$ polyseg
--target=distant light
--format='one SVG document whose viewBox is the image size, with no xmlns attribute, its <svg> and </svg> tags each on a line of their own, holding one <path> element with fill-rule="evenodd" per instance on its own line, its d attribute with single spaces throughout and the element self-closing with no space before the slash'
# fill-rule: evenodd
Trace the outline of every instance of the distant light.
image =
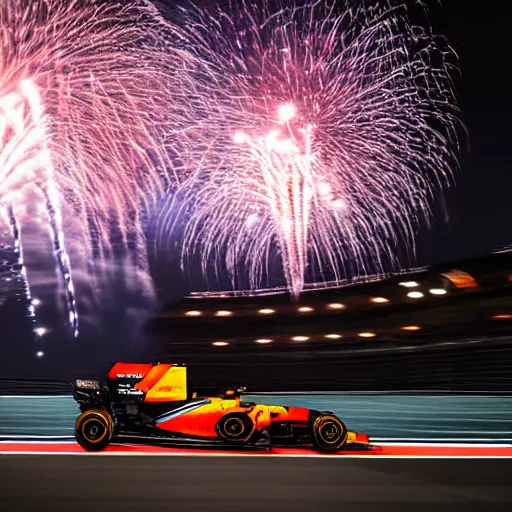
<svg viewBox="0 0 512 512">
<path fill-rule="evenodd" d="M 298 311 L 302 313 L 311 312 L 313 311 L 313 308 L 308 306 L 303 306 L 298 308 Z"/>
<path fill-rule="evenodd" d="M 37 306 L 41 304 L 41 303 L 40 299 L 36 298 L 33 298 L 31 302 L 33 306 Z"/>
<path fill-rule="evenodd" d="M 272 309 L 269 308 L 259 309 L 258 313 L 266 315 L 274 314 L 276 310 Z"/>
<path fill-rule="evenodd" d="M 474 288 L 478 287 L 478 283 L 476 281 L 473 276 L 472 276 L 466 272 L 458 270 L 453 270 L 447 273 L 441 275 L 445 277 L 456 287 L 460 289 L 469 288 Z"/>
<path fill-rule="evenodd" d="M 366 338 L 372 338 L 376 336 L 376 334 L 372 332 L 362 332 L 358 334 L 359 337 Z"/>
<path fill-rule="evenodd" d="M 215 315 L 218 316 L 231 316 L 233 314 L 232 311 L 226 310 L 218 310 Z"/>
<path fill-rule="evenodd" d="M 345 305 L 340 303 L 331 303 L 326 306 L 330 309 L 337 310 L 344 309 L 345 307 Z"/>
<path fill-rule="evenodd" d="M 408 292 L 407 296 L 414 299 L 418 299 L 424 297 L 424 294 L 421 292 L 418 291 Z"/>
<path fill-rule="evenodd" d="M 291 338 L 293 339 L 291 340 L 296 341 L 308 341 L 310 338 L 307 336 L 295 336 Z"/>
<path fill-rule="evenodd" d="M 329 334 L 325 335 L 326 338 L 331 339 L 338 339 L 342 338 L 342 335 L 333 333 L 334 334 Z"/>
<path fill-rule="evenodd" d="M 45 352 L 39 351 L 36 353 L 37 357 L 43 357 L 44 353 Z"/>
<path fill-rule="evenodd" d="M 47 329 L 43 327 L 39 327 L 33 330 L 38 336 L 42 336 L 46 334 L 47 333 Z"/>
<path fill-rule="evenodd" d="M 408 281 L 404 282 L 400 282 L 399 285 L 407 288 L 411 288 L 419 286 L 419 283 L 415 281 Z"/>
<path fill-rule="evenodd" d="M 202 312 L 197 310 L 190 310 L 192 311 L 187 311 L 185 314 L 186 316 L 190 316 L 194 317 L 201 316 L 202 314 Z"/>
<path fill-rule="evenodd" d="M 264 344 L 272 343 L 273 340 L 271 339 L 261 338 L 263 339 L 257 339 L 255 343 Z"/>
<path fill-rule="evenodd" d="M 405 331 L 416 331 L 421 330 L 421 327 L 416 325 L 409 325 L 407 326 L 403 326 L 401 329 Z"/>
<path fill-rule="evenodd" d="M 440 288 L 432 288 L 434 289 L 430 289 L 429 292 L 434 295 L 443 295 L 447 293 L 448 292 L 444 289 Z"/>
<path fill-rule="evenodd" d="M 213 342 L 212 345 L 215 346 L 221 347 L 228 346 L 229 344 L 228 342 L 222 341 L 215 341 L 217 342 Z"/>
<path fill-rule="evenodd" d="M 496 314 L 498 315 L 494 315 L 492 318 L 497 320 L 512 319 L 512 314 Z"/>
<path fill-rule="evenodd" d="M 389 299 L 388 299 L 384 297 L 374 297 L 370 299 L 372 301 L 370 302 L 381 304 L 389 302 Z"/>
</svg>

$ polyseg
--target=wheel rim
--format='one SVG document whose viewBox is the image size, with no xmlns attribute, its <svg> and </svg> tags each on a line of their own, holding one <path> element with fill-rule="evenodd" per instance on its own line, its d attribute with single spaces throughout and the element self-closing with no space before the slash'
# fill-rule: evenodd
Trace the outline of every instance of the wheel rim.
<svg viewBox="0 0 512 512">
<path fill-rule="evenodd" d="M 223 430 L 226 436 L 230 438 L 237 438 L 243 436 L 245 432 L 245 426 L 242 420 L 236 417 L 232 417 L 227 419 L 224 423 Z"/>
<path fill-rule="evenodd" d="M 102 418 L 96 417 L 88 418 L 82 423 L 81 431 L 83 436 L 88 442 L 93 444 L 101 442 L 108 434 L 108 425 L 106 425 Z"/>
<path fill-rule="evenodd" d="M 327 418 L 321 422 L 318 426 L 318 436 L 323 443 L 330 446 L 335 446 L 339 444 L 343 439 L 345 433 L 344 429 L 341 424 L 333 419 Z"/>
</svg>

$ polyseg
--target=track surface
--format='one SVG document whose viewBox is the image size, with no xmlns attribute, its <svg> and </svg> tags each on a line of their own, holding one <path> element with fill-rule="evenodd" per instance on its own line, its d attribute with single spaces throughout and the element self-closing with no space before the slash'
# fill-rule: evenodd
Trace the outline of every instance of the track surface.
<svg viewBox="0 0 512 512">
<path fill-rule="evenodd" d="M 161 449 L 127 446 L 111 446 L 104 454 L 87 455 L 74 443 L 0 443 L 0 511 L 129 511 L 274 512 L 302 511 L 353 512 L 372 510 L 381 512 L 464 511 L 512 511 L 512 446 L 504 441 L 512 439 L 512 397 L 457 396 L 331 395 L 306 395 L 252 396 L 246 398 L 270 404 L 281 403 L 331 410 L 341 416 L 352 429 L 369 433 L 373 437 L 418 438 L 447 441 L 436 446 L 423 444 L 382 445 L 373 451 L 320 457 L 309 451 L 276 450 L 270 454 L 261 453 L 248 456 L 199 450 Z M 70 397 L 0 397 L 0 435 L 71 436 L 78 409 Z M 501 444 L 457 447 L 451 445 L 456 440 L 477 440 Z"/>
<path fill-rule="evenodd" d="M 227 512 L 277 511 L 281 512 L 324 511 L 353 511 L 406 512 L 467 510 L 476 511 L 512 511 L 511 460 L 420 460 L 323 458 L 251 457 L 224 457 L 80 456 L 0 455 L 0 508 L 1 512 L 22 511 L 152 511 L 169 510 Z"/>
<path fill-rule="evenodd" d="M 480 440 L 512 440 L 512 396 L 445 395 L 441 396 L 426 395 L 358 394 L 281 394 L 276 395 L 249 395 L 243 398 L 261 403 L 305 406 L 322 410 L 331 410 L 340 416 L 351 429 L 368 433 L 375 438 L 423 439 Z M 78 409 L 71 397 L 0 397 L 0 435 L 41 435 L 72 436 Z"/>
<path fill-rule="evenodd" d="M 308 447 L 273 447 L 269 450 L 254 449 L 248 448 L 244 450 L 237 447 L 209 448 L 197 446 L 175 447 L 142 444 L 112 443 L 106 449 L 96 453 L 86 452 L 74 441 L 13 441 L 0 441 L 0 454 L 19 454 L 84 455 L 107 456 L 111 455 L 176 456 L 196 456 L 265 457 L 274 456 L 278 457 L 355 458 L 366 458 L 370 457 L 391 458 L 505 458 L 512 459 L 512 444 L 482 444 L 438 443 L 410 443 L 406 444 L 394 442 L 378 444 L 374 443 L 369 447 L 362 448 L 355 445 L 349 446 L 343 451 L 333 454 L 321 454 Z"/>
</svg>

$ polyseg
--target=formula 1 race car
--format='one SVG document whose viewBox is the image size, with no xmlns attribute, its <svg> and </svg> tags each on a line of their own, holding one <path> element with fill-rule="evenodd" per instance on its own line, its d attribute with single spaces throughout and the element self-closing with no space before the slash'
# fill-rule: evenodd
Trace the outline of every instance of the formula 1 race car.
<svg viewBox="0 0 512 512">
<path fill-rule="evenodd" d="M 265 405 L 242 401 L 241 395 L 246 388 L 228 390 L 216 396 L 205 396 L 197 391 L 189 393 L 186 366 L 172 363 L 160 363 L 138 364 L 117 362 L 108 371 L 106 382 L 78 379 L 72 383 L 73 395 L 81 410 L 75 425 L 75 436 L 78 443 L 86 450 L 95 451 L 103 449 L 112 441 L 134 440 L 158 443 L 172 442 L 189 446 L 195 443 L 208 444 L 212 446 L 264 447 L 268 450 L 272 445 L 311 446 L 322 453 L 338 452 L 350 444 L 369 445 L 368 435 L 350 432 L 342 421 L 331 412 L 321 412 L 307 408 Z"/>
</svg>

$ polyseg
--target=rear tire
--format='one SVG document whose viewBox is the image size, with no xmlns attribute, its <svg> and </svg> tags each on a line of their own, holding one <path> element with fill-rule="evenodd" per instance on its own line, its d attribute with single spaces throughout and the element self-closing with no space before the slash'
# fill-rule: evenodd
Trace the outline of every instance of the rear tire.
<svg viewBox="0 0 512 512">
<path fill-rule="evenodd" d="M 322 413 L 313 420 L 310 426 L 310 432 L 312 444 L 316 450 L 325 453 L 333 453 L 341 450 L 345 445 L 347 440 L 348 432 L 346 425 L 338 417 L 333 414 Z"/>
<path fill-rule="evenodd" d="M 233 443 L 247 443 L 254 433 L 255 429 L 255 426 L 251 418 L 244 413 L 233 412 L 225 415 L 218 421 L 216 427 L 219 437 L 226 441 Z"/>
<path fill-rule="evenodd" d="M 79 445 L 87 451 L 98 451 L 103 449 L 108 445 L 112 438 L 113 434 L 113 421 L 111 416 L 106 410 L 98 409 L 91 409 L 80 414 L 77 419 L 75 426 L 75 437 Z"/>
</svg>

